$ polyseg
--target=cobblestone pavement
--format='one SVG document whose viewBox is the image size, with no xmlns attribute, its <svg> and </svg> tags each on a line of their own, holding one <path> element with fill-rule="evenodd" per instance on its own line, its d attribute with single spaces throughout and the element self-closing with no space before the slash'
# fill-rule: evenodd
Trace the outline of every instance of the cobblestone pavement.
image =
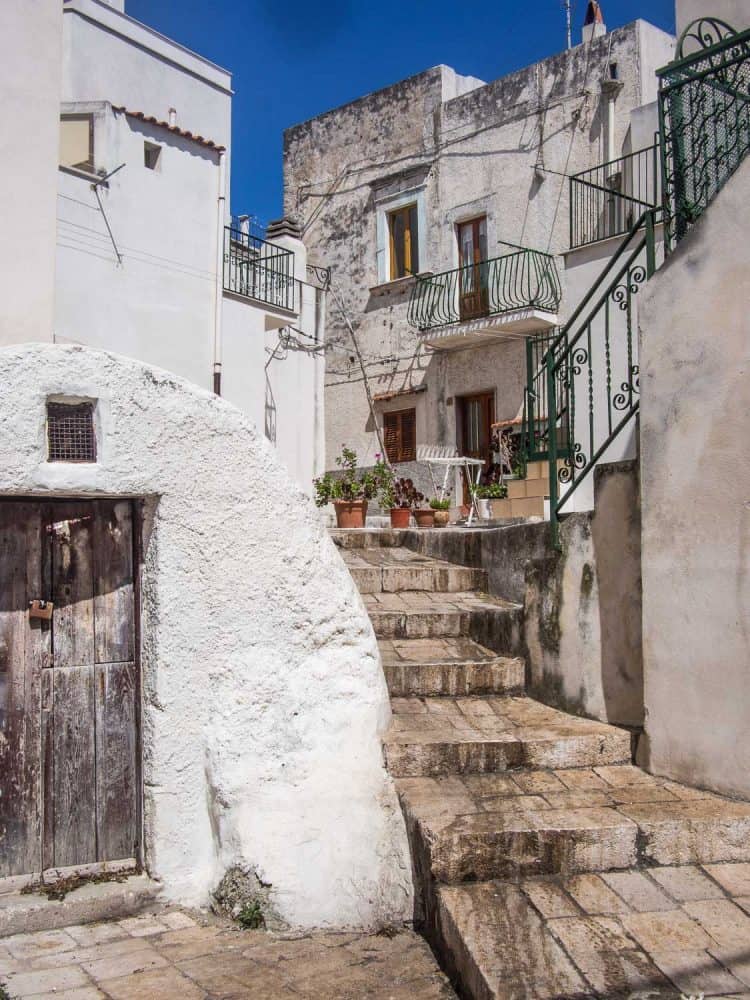
<svg viewBox="0 0 750 1000">
<path fill-rule="evenodd" d="M 10 997 L 38 1000 L 237 1000 L 298 1000 L 302 998 L 333 1000 L 364 997 L 383 1000 L 455 1000 L 455 996 L 422 938 L 406 929 L 391 936 L 377 935 L 318 933 L 295 939 L 259 931 L 244 931 L 194 913 L 190 915 L 178 909 L 163 909 L 121 921 L 75 926 L 67 929 L 17 935 L 0 940 L 0 980 Z"/>
</svg>

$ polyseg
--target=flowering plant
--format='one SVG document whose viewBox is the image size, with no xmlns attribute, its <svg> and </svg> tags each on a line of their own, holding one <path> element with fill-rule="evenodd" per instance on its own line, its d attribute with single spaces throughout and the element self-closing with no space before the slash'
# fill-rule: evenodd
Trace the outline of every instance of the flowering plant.
<svg viewBox="0 0 750 1000">
<path fill-rule="evenodd" d="M 361 500 L 371 500 L 392 477 L 392 473 L 380 455 L 376 455 L 376 462 L 373 468 L 359 472 L 356 452 L 342 444 L 342 452 L 334 461 L 341 471 L 337 474 L 329 471 L 313 481 L 316 505 L 322 507 L 332 501 L 340 500 L 350 502 Z"/>
</svg>

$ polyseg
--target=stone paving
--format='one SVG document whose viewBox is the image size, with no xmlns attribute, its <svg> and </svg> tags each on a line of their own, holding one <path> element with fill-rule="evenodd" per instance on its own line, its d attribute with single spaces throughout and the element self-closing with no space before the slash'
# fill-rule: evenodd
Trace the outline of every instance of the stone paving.
<svg viewBox="0 0 750 1000">
<path fill-rule="evenodd" d="M 333 1000 L 366 997 L 375 1000 L 455 1000 L 455 996 L 423 939 L 407 929 L 389 934 L 318 933 L 296 938 L 243 930 L 203 915 L 167 908 L 116 922 L 82 925 L 0 939 L 0 979 L 10 997 L 38 1000 L 245 1000 Z"/>
</svg>

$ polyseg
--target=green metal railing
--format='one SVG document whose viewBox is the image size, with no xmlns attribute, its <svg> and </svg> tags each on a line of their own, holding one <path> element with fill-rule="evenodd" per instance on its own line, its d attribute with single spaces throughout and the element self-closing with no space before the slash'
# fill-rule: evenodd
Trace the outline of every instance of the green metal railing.
<svg viewBox="0 0 750 1000">
<path fill-rule="evenodd" d="M 660 209 L 648 209 L 636 220 L 616 253 L 544 356 L 547 418 L 546 441 L 549 466 L 550 516 L 554 545 L 559 548 L 559 518 L 565 505 L 639 408 L 639 374 L 634 309 L 634 299 L 643 283 L 651 277 L 656 267 L 655 227 Z"/>
<path fill-rule="evenodd" d="M 667 251 L 683 238 L 736 169 L 750 149 L 750 30 L 737 32 L 724 22 L 714 18 L 703 18 L 688 25 L 678 41 L 677 60 L 657 72 L 660 79 L 659 109 L 662 140 L 662 177 L 665 217 L 665 241 Z"/>
<path fill-rule="evenodd" d="M 656 142 L 651 146 L 598 165 L 570 177 L 570 245 L 572 249 L 628 232 L 636 218 L 649 208 L 657 206 L 661 200 L 661 179 L 658 146 Z"/>
<path fill-rule="evenodd" d="M 556 313 L 560 303 L 561 287 L 554 256 L 535 250 L 519 248 L 505 255 L 438 274 L 418 277 L 412 291 L 408 311 L 408 322 L 421 331 L 462 321 L 497 315 L 525 308 L 534 308 Z"/>
<path fill-rule="evenodd" d="M 550 330 L 526 338 L 526 384 L 524 388 L 521 428 L 519 443 L 519 456 L 525 464 L 532 461 L 548 459 L 548 437 L 550 424 L 547 411 L 546 370 L 546 353 L 553 348 L 556 356 L 565 350 L 566 342 L 559 326 Z M 567 413 L 563 410 L 566 400 L 561 383 L 557 391 L 558 409 L 553 423 L 557 433 L 559 458 L 565 454 L 567 439 Z"/>
</svg>

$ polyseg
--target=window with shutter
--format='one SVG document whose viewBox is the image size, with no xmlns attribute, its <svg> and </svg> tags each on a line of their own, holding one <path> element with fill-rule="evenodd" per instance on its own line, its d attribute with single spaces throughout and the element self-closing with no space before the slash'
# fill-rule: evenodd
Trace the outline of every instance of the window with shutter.
<svg viewBox="0 0 750 1000">
<path fill-rule="evenodd" d="M 393 412 L 384 414 L 384 443 L 389 461 L 394 464 L 416 460 L 416 410 L 412 409 Z"/>
<path fill-rule="evenodd" d="M 417 273 L 419 266 L 417 207 L 416 203 L 400 208 L 388 214 L 390 272 L 389 277 L 393 280 Z"/>
</svg>

